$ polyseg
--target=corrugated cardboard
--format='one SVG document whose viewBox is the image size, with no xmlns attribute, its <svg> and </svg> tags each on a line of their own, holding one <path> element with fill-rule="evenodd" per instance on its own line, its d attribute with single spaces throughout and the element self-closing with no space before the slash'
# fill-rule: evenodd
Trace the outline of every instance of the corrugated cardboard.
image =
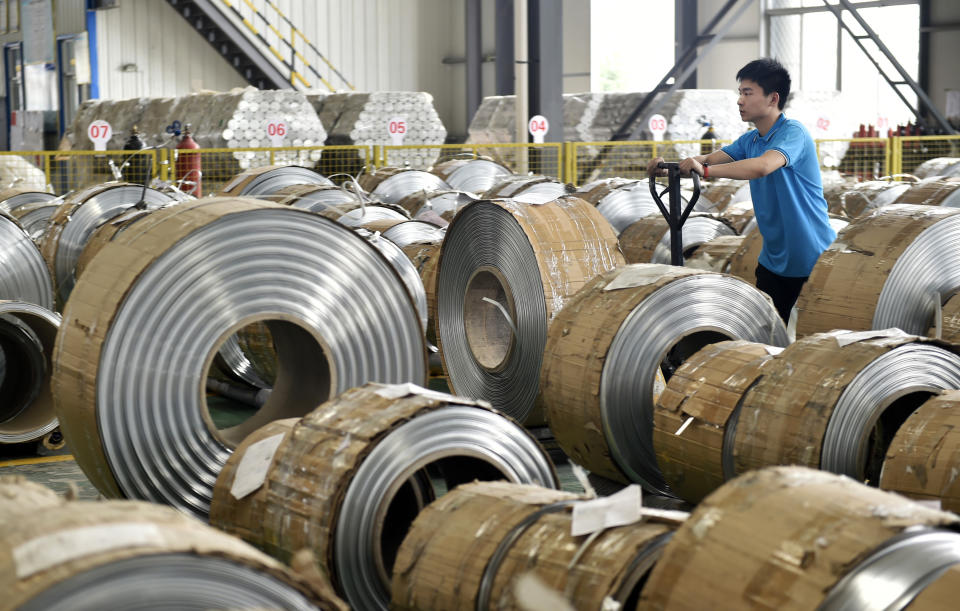
<svg viewBox="0 0 960 611">
<path fill-rule="evenodd" d="M 922 232 L 944 218 L 960 213 L 960 209 L 936 208 L 905 205 L 887 206 L 868 216 L 854 221 L 843 230 L 836 240 L 819 258 L 798 299 L 797 337 L 835 329 L 870 330 L 880 293 L 889 274 L 898 259 Z"/>
<path fill-rule="evenodd" d="M 922 590 L 910 603 L 908 607 L 910 611 L 950 611 L 956 608 L 960 597 L 960 565 L 952 565 L 934 581 Z"/>
<path fill-rule="evenodd" d="M 100 252 L 103 246 L 114 239 L 117 234 L 150 214 L 150 210 L 130 208 L 97 228 L 91 235 L 77 260 L 75 274 L 78 279 L 95 255 Z"/>
<path fill-rule="evenodd" d="M 685 361 L 671 377 L 656 403 L 654 414 L 653 441 L 659 467 L 672 491 L 685 500 L 695 503 L 724 483 L 722 460 L 724 434 L 730 417 L 746 392 L 761 375 L 761 365 L 771 358 L 766 345 L 740 340 L 708 345 Z M 686 421 L 691 418 L 693 422 L 677 434 Z"/>
<path fill-rule="evenodd" d="M 550 326 L 544 354 L 539 402 L 543 405 L 549 425 L 562 449 L 575 462 L 604 477 L 624 482 L 630 482 L 609 454 L 600 405 L 601 380 L 609 349 L 620 327 L 630 313 L 658 289 L 681 277 L 705 273 L 699 270 L 672 268 L 653 283 L 640 286 L 609 291 L 602 289 L 627 268 L 620 268 L 595 278 L 573 297 Z"/>
<path fill-rule="evenodd" d="M 394 571 L 392 609 L 458 610 L 475 608 L 482 577 L 497 547 L 517 524 L 546 505 L 578 498 L 568 493 L 503 482 L 482 482 L 463 485 L 431 504 L 418 516 L 400 549 Z M 648 522 L 605 529 L 588 546 L 583 545 L 586 537 L 571 537 L 571 512 L 569 508 L 556 513 L 548 513 L 536 519 L 509 548 L 493 579 L 489 608 L 505 609 L 518 608 L 513 589 L 518 578 L 530 571 L 548 587 L 560 594 L 576 609 L 602 609 L 607 597 L 613 597 L 630 577 L 632 561 L 642 555 L 653 541 L 670 531 L 667 525 Z"/>
<path fill-rule="evenodd" d="M 952 343 L 956 344 L 960 343 L 960 292 L 951 297 L 943 304 L 941 312 L 941 334 L 940 339 Z M 927 335 L 934 338 L 936 334 L 936 320 L 929 330 Z"/>
<path fill-rule="evenodd" d="M 841 476 L 795 467 L 779 467 L 746 474 L 728 483 L 705 499 L 676 533 L 652 573 L 642 595 L 640 609 L 682 611 L 761 609 L 794 610 L 816 609 L 832 587 L 870 553 L 910 526 L 957 528 L 960 516 L 928 509 L 898 495 L 882 492 Z"/>
<path fill-rule="evenodd" d="M 940 206 L 944 200 L 953 195 L 960 187 L 960 177 L 949 177 L 923 182 L 912 186 L 898 197 L 895 203 Z"/>
<path fill-rule="evenodd" d="M 419 273 L 425 290 L 428 314 L 428 322 L 426 332 L 426 337 L 431 344 L 437 345 L 437 335 L 438 331 L 437 318 L 437 267 L 441 247 L 440 243 L 419 243 L 406 246 L 403 250 Z"/>
<path fill-rule="evenodd" d="M 614 178 L 596 182 L 590 189 L 583 190 L 588 184 L 576 192 L 575 195 L 595 206 L 599 205 L 604 198 L 611 193 L 623 187 L 635 185 L 640 181 L 634 179 Z"/>
<path fill-rule="evenodd" d="M 752 201 L 746 201 L 744 202 L 735 202 L 728 205 L 721 214 L 721 217 L 731 224 L 738 233 L 742 233 L 745 228 L 755 217 Z"/>
<path fill-rule="evenodd" d="M 729 204 L 733 203 L 733 198 L 747 183 L 747 181 L 741 180 L 727 179 L 719 178 L 711 181 L 706 184 L 702 190 L 701 194 L 701 198 L 712 205 L 709 211 L 719 213 L 724 211 Z"/>
<path fill-rule="evenodd" d="M 361 174 L 358 179 L 359 184 L 364 191 L 370 193 L 376 189 L 386 179 L 403 172 L 412 170 L 412 168 L 390 167 L 383 167 L 371 172 Z"/>
<path fill-rule="evenodd" d="M 912 498 L 941 501 L 943 509 L 960 513 L 960 479 L 956 476 L 960 468 L 960 391 L 951 390 L 930 398 L 911 415 L 897 431 L 887 451 L 881 474 L 880 487 Z"/>
<path fill-rule="evenodd" d="M 218 196 L 236 196 L 240 194 L 246 186 L 262 174 L 289 166 L 283 165 L 266 165 L 261 167 L 250 168 L 238 174 L 225 184 L 221 191 L 215 194 Z"/>
<path fill-rule="evenodd" d="M 744 236 L 735 235 L 733 236 L 719 236 L 697 247 L 692 256 L 685 260 L 684 265 L 687 267 L 722 273 L 730 273 L 731 264 L 734 257 L 744 242 Z"/>
<path fill-rule="evenodd" d="M 663 237 L 670 230 L 667 221 L 660 215 L 652 215 L 636 221 L 629 226 L 620 234 L 619 243 L 627 263 L 650 263 L 656 249 Z"/>
<path fill-rule="evenodd" d="M 751 285 L 756 287 L 756 269 L 758 264 L 758 260 L 763 248 L 763 238 L 759 230 L 754 230 L 744 236 L 739 248 L 730 259 L 729 273 L 742 279 Z"/>
</svg>

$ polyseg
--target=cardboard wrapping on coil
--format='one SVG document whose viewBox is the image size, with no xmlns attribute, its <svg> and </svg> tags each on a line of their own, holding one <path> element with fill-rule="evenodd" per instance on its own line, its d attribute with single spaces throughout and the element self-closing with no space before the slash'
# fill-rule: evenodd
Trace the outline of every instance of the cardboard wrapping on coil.
<svg viewBox="0 0 960 611">
<path fill-rule="evenodd" d="M 48 487 L 34 482 L 24 476 L 16 475 L 0 476 L 0 514 L 6 521 L 19 513 L 31 513 L 47 507 L 57 507 L 66 501 Z"/>
<path fill-rule="evenodd" d="M 897 431 L 887 451 L 881 473 L 880 488 L 922 500 L 939 500 L 943 509 L 960 513 L 960 482 L 957 474 L 960 469 L 960 391 L 945 391 L 930 398 L 912 413 Z"/>
<path fill-rule="evenodd" d="M 610 178 L 601 180 L 585 185 L 578 190 L 575 195 L 595 206 L 599 205 L 604 198 L 611 193 L 621 188 L 636 185 L 639 181 L 634 179 L 616 178 Z"/>
<path fill-rule="evenodd" d="M 318 605 L 329 608 L 330 602 L 323 597 L 306 581 L 279 563 L 233 537 L 224 534 L 171 508 L 134 501 L 95 502 L 76 501 L 41 507 L 34 506 L 34 511 L 16 514 L 16 520 L 0 519 L 0 539 L 5 543 L 0 548 L 0 591 L 5 592 L 4 605 L 16 609 L 53 585 L 92 568 L 148 555 L 180 553 L 228 560 L 269 575 L 297 589 Z M 25 551 L 50 539 L 42 552 L 29 555 Z M 84 546 L 82 534 L 97 545 Z"/>
<path fill-rule="evenodd" d="M 819 258 L 802 290 L 798 300 L 797 337 L 834 329 L 863 330 L 871 329 L 879 297 L 887 278 L 898 259 L 921 233 L 946 217 L 960 213 L 958 209 L 906 206 L 888 206 L 868 216 L 852 222 L 840 233 L 835 241 Z"/>
<path fill-rule="evenodd" d="M 685 260 L 684 265 L 687 267 L 723 273 L 730 273 L 732 261 L 745 240 L 745 236 L 734 235 L 730 236 L 719 236 L 697 247 L 693 254 Z M 753 280 L 746 280 L 752 284 Z"/>
<path fill-rule="evenodd" d="M 955 608 L 960 597 L 960 565 L 952 565 L 919 593 L 910 603 L 908 607 L 909 611 L 948 611 Z"/>
<path fill-rule="evenodd" d="M 943 304 L 941 312 L 941 332 L 940 339 L 955 344 L 960 344 L 960 292 L 949 298 L 945 304 Z M 926 335 L 936 337 L 935 321 Z"/>
<path fill-rule="evenodd" d="M 327 570 L 337 584 L 338 579 L 333 554 L 333 540 L 340 514 L 341 504 L 356 470 L 377 444 L 393 430 L 421 414 L 442 408 L 448 404 L 440 399 L 414 394 L 397 399 L 383 397 L 375 392 L 375 386 L 352 389 L 325 403 L 293 425 L 284 442 L 279 446 L 261 488 L 254 493 L 238 500 L 230 494 L 237 465 L 245 453 L 238 450 L 232 454 L 216 483 L 211 504 L 211 524 L 228 533 L 243 537 L 272 556 L 285 561 L 302 548 L 312 549 L 321 568 Z M 256 433 L 258 441 L 278 429 Z"/>
<path fill-rule="evenodd" d="M 734 462 L 737 473 L 773 465 L 791 464 L 819 468 L 824 434 L 838 401 L 846 388 L 866 366 L 882 355 L 900 346 L 912 343 L 931 341 L 920 337 L 905 335 L 869 338 L 840 346 L 836 339 L 844 334 L 822 333 L 801 339 L 787 347 L 778 355 L 760 365 L 760 379 L 746 393 L 742 400 L 734 447 Z"/>
<path fill-rule="evenodd" d="M 72 293 L 64 315 L 54 354 L 53 392 L 61 429 L 84 472 L 98 490 L 106 496 L 115 498 L 123 496 L 109 468 L 102 446 L 97 425 L 96 406 L 97 375 L 101 351 L 112 323 L 128 291 L 149 266 L 175 244 L 193 232 L 226 216 L 279 205 L 250 198 L 202 198 L 155 211 L 140 223 L 138 232 L 122 232 L 102 248 L 101 255 L 93 259 Z"/>
<path fill-rule="evenodd" d="M 500 543 L 516 525 L 547 505 L 579 498 L 569 493 L 503 482 L 477 482 L 463 485 L 431 504 L 418 516 L 400 549 L 394 571 L 392 608 L 450 610 L 476 608 L 478 594 L 485 570 Z M 519 608 L 515 595 L 515 584 L 521 576 L 531 572 L 545 585 L 563 596 L 575 609 L 602 609 L 606 598 L 612 598 L 625 585 L 635 585 L 642 576 L 631 571 L 631 563 L 646 552 L 671 530 L 666 524 L 647 522 L 605 529 L 588 545 L 584 545 L 587 536 L 571 536 L 571 509 L 540 515 L 513 543 L 493 576 L 489 608 Z M 656 550 L 647 561 L 653 563 L 660 554 Z M 649 570 L 649 564 L 636 572 Z"/>
<path fill-rule="evenodd" d="M 669 228 L 667 221 L 660 215 L 651 215 L 634 222 L 621 233 L 619 237 L 620 247 L 628 264 L 637 263 L 650 263 L 653 257 L 656 248 Z"/>
<path fill-rule="evenodd" d="M 261 198 L 267 200 L 286 205 L 292 205 L 300 199 L 305 196 L 315 192 L 329 190 L 342 190 L 343 188 L 339 186 L 324 184 L 293 184 L 279 189 L 271 195 Z M 348 192 L 356 199 L 358 196 L 347 186 Z"/>
<path fill-rule="evenodd" d="M 718 178 L 712 180 L 703 187 L 700 198 L 706 203 L 709 202 L 709 212 L 721 213 L 734 201 L 734 197 L 743 190 L 748 185 L 748 181 L 740 180 Z"/>
<path fill-rule="evenodd" d="M 544 408 L 548 423 L 562 449 L 576 463 L 601 476 L 626 483 L 630 482 L 611 458 L 606 439 L 600 401 L 601 380 L 608 351 L 620 327 L 634 309 L 660 288 L 679 278 L 704 272 L 677 267 L 671 268 L 651 283 L 609 291 L 603 290 L 624 268 L 596 277 L 571 299 L 549 327 L 541 378 L 540 401 Z"/>
<path fill-rule="evenodd" d="M 848 478 L 798 467 L 777 467 L 749 473 L 729 482 L 706 498 L 677 531 L 644 587 L 639 609 L 703 610 L 707 600 L 711 609 L 763 608 L 785 610 L 816 609 L 831 589 L 867 556 L 890 539 L 912 526 L 958 528 L 960 517 L 921 506 L 905 498 L 859 484 Z"/>
<path fill-rule="evenodd" d="M 437 267 L 441 247 L 441 243 L 420 243 L 406 246 L 403 250 L 419 273 L 424 287 L 427 302 L 428 322 L 426 333 L 427 340 L 433 345 L 437 345 Z"/>
<path fill-rule="evenodd" d="M 732 275 L 736 276 L 755 286 L 756 284 L 756 271 L 759 259 L 763 246 L 763 238 L 759 230 L 754 230 L 743 236 L 739 247 L 731 257 L 728 272 Z"/>
<path fill-rule="evenodd" d="M 828 212 L 844 218 L 854 219 L 866 215 L 878 208 L 890 204 L 897 203 L 897 198 L 908 190 L 908 184 L 903 182 L 881 181 L 867 181 L 855 184 L 831 193 L 828 201 Z"/>
<path fill-rule="evenodd" d="M 734 202 L 726 206 L 721 215 L 738 233 L 742 234 L 747 226 L 755 217 L 752 201 L 748 200 L 740 202 Z"/>
<path fill-rule="evenodd" d="M 281 168 L 290 167 L 289 165 L 265 165 L 260 167 L 250 168 L 245 170 L 236 175 L 226 183 L 216 195 L 219 196 L 239 196 L 247 186 L 261 175 Z"/>
<path fill-rule="evenodd" d="M 75 275 L 79 278 L 95 255 L 100 252 L 105 244 L 113 240 L 116 235 L 150 214 L 150 210 L 131 208 L 97 228 L 91 235 L 77 260 Z"/>
<path fill-rule="evenodd" d="M 960 187 L 960 177 L 949 177 L 935 180 L 926 181 L 912 185 L 898 197 L 895 203 L 902 204 L 910 204 L 938 206 L 948 202 L 955 207 L 960 205 L 960 196 L 957 192 Z"/>
<path fill-rule="evenodd" d="M 563 186 L 554 178 L 542 175 L 536 176 L 514 175 L 499 177 L 496 183 L 484 193 L 479 195 L 486 199 L 495 200 L 501 198 L 507 198 L 514 197 L 538 185 L 553 183 L 561 187 Z"/>
<path fill-rule="evenodd" d="M 387 179 L 402 172 L 412 171 L 412 168 L 394 167 L 379 168 L 372 172 L 361 174 L 358 179 L 359 186 L 370 194 L 373 191 L 383 182 Z"/>
<path fill-rule="evenodd" d="M 672 491 L 685 500 L 696 503 L 725 482 L 722 460 L 725 431 L 730 418 L 746 392 L 762 374 L 761 365 L 772 357 L 764 344 L 737 340 L 708 345 L 684 362 L 669 379 L 655 406 L 653 439 L 658 465 Z M 684 427 L 689 418 L 692 422 Z"/>
</svg>

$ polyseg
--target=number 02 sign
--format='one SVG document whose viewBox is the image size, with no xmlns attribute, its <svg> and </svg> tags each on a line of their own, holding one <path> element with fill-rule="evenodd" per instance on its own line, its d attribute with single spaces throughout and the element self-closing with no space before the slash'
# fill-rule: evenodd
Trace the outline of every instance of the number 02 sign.
<svg viewBox="0 0 960 611">
<path fill-rule="evenodd" d="M 266 132 L 272 147 L 279 147 L 283 146 L 283 141 L 287 133 L 287 127 L 284 121 L 279 119 L 275 119 L 267 122 L 266 127 Z"/>
<path fill-rule="evenodd" d="M 408 129 L 405 117 L 392 117 L 387 123 L 387 130 L 391 139 L 391 144 L 397 146 L 401 146 Z"/>
<path fill-rule="evenodd" d="M 101 120 L 96 120 L 89 124 L 87 132 L 89 138 L 94 144 L 95 150 L 106 150 L 106 146 L 112 135 L 112 127 L 107 121 Z"/>
</svg>

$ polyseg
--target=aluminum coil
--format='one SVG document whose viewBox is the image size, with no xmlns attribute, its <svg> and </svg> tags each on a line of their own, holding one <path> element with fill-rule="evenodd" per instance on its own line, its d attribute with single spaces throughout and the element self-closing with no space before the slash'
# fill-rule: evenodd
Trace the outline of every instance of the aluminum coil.
<svg viewBox="0 0 960 611">
<path fill-rule="evenodd" d="M 798 300 L 797 336 L 841 328 L 856 330 L 898 328 L 908 333 L 922 335 L 926 333 L 944 296 L 952 295 L 960 286 L 960 251 L 953 246 L 960 240 L 960 209 L 895 204 L 853 221 L 838 236 L 836 240 L 820 257 Z"/>
<path fill-rule="evenodd" d="M 427 466 L 440 476 L 446 490 L 473 480 L 506 479 L 513 482 L 558 488 L 557 476 L 547 454 L 525 429 L 482 403 L 409 385 L 367 385 L 347 391 L 297 421 L 278 421 L 253 434 L 233 456 L 217 480 L 211 523 L 266 549 L 281 560 L 309 547 L 344 599 L 356 609 L 387 609 L 390 598 L 390 580 L 399 539 L 419 512 L 435 495 L 430 479 L 425 477 Z M 262 476 L 248 481 L 243 462 L 254 445 L 272 441 L 275 449 Z"/>
<path fill-rule="evenodd" d="M 658 212 L 658 216 L 652 216 L 636 221 L 623 231 L 619 236 L 620 246 L 628 263 L 658 263 L 667 264 L 671 263 L 670 246 L 670 230 L 666 220 Z M 688 257 L 699 247 L 705 243 L 722 236 L 733 236 L 737 234 L 732 226 L 720 217 L 697 213 L 689 216 L 683 226 L 682 237 L 684 257 Z"/>
<path fill-rule="evenodd" d="M 868 214 L 879 208 L 896 202 L 910 187 L 910 183 L 878 180 L 858 183 L 851 189 L 841 192 L 839 198 L 839 208 L 833 206 L 829 208 L 830 213 L 851 218 L 857 218 Z"/>
<path fill-rule="evenodd" d="M 562 448 L 572 459 L 605 478 L 642 483 L 649 490 L 670 493 L 653 452 L 653 426 L 658 372 L 668 380 L 674 370 L 704 345 L 737 338 L 779 346 L 788 345 L 787 332 L 770 300 L 757 289 L 736 277 L 664 265 L 630 265 L 611 271 L 591 281 L 572 299 L 552 325 L 545 352 L 541 386 L 549 423 Z"/>
<path fill-rule="evenodd" d="M 704 186 L 700 197 L 702 201 L 698 201 L 697 206 L 708 212 L 721 213 L 730 203 L 750 200 L 751 196 L 749 181 L 742 180 L 718 178 L 712 180 Z"/>
<path fill-rule="evenodd" d="M 912 185 L 898 197 L 894 203 L 941 206 L 956 208 L 960 207 L 960 177 L 941 179 L 936 177 Z"/>
<path fill-rule="evenodd" d="M 248 198 L 204 198 L 154 212 L 136 232 L 124 232 L 104 247 L 81 278 L 63 316 L 72 324 L 57 340 L 53 387 L 57 414 L 79 465 L 104 496 L 134 498 L 169 504 L 205 518 L 214 481 L 234 445 L 250 431 L 271 420 L 305 413 L 328 397 L 369 380 L 389 382 L 423 381 L 426 376 L 425 342 L 416 309 L 391 265 L 354 232 L 316 214 Z M 238 330 L 256 321 L 266 321 L 278 351 L 278 376 L 269 402 L 247 421 L 229 429 L 216 429 L 207 414 L 204 393 L 207 371 L 221 343 Z"/>
<path fill-rule="evenodd" d="M 362 190 L 350 183 L 345 183 L 341 186 L 325 185 L 294 185 L 275 192 L 269 199 L 276 202 L 298 208 L 317 212 L 321 212 L 335 206 L 353 206 L 362 204 L 368 201 L 366 195 Z"/>
<path fill-rule="evenodd" d="M 625 229 L 635 222 L 643 218 L 661 214 L 649 191 L 649 186 L 643 180 L 632 185 L 619 188 L 610 193 L 597 203 L 597 209 L 611 224 L 618 234 L 622 233 Z"/>
<path fill-rule="evenodd" d="M 246 609 L 259 608 L 308 610 L 334 608 L 336 598 L 322 593 L 313 584 L 251 546 L 166 507 L 134 502 L 67 502 L 54 498 L 25 498 L 22 493 L 16 497 L 27 504 L 26 511 L 0 512 L 0 538 L 3 542 L 5 559 L 0 562 L 0 588 L 5 594 L 4 607 L 25 610 L 56 610 L 69 611 L 169 609 Z M 15 491 L 15 486 L 3 485 L 5 496 Z"/>
<path fill-rule="evenodd" d="M 393 242 L 399 247 L 404 248 L 410 245 L 420 243 L 435 243 L 442 242 L 446 233 L 445 229 L 434 224 L 416 220 L 412 220 L 399 223 L 383 231 L 382 235 Z"/>
<path fill-rule="evenodd" d="M 54 301 L 54 292 L 49 271 L 40 250 L 17 220 L 5 214 L 0 213 L 0 250 L 3 256 L 4 264 L 0 270 L 0 299 L 23 301 L 36 304 L 47 309 L 53 309 Z"/>
<path fill-rule="evenodd" d="M 382 206 L 372 205 L 366 205 L 351 210 L 343 214 L 336 219 L 339 223 L 351 227 L 359 227 L 368 223 L 384 221 L 391 221 L 402 222 L 408 220 L 409 217 L 394 209 Z"/>
<path fill-rule="evenodd" d="M 756 229 L 756 221 L 752 201 L 746 199 L 745 201 L 730 203 L 724 210 L 721 216 L 734 227 L 738 234 L 742 235 L 746 235 Z"/>
<path fill-rule="evenodd" d="M 34 304 L 14 301 L 0 301 L 0 384 L 0 443 L 20 443 L 38 440 L 58 426 L 50 388 L 50 378 L 52 370 L 51 358 L 61 319 L 58 314 Z"/>
<path fill-rule="evenodd" d="M 595 276 L 624 263 L 612 229 L 592 206 L 578 198 L 568 197 L 540 205 L 522 203 L 513 200 L 479 201 L 465 207 L 450 225 L 443 243 L 437 279 L 438 336 L 449 382 L 457 394 L 482 398 L 520 421 L 539 417 L 533 410 L 549 322 L 560 312 L 568 298 Z"/>
<path fill-rule="evenodd" d="M 422 328 L 426 331 L 428 320 L 428 310 L 426 293 L 423 282 L 418 271 L 401 247 L 383 235 L 371 232 L 359 227 L 356 232 L 375 248 L 384 256 L 394 269 L 406 288 L 415 306 L 419 316 Z"/>
<path fill-rule="evenodd" d="M 439 176 L 454 189 L 477 193 L 484 192 L 491 188 L 502 177 L 512 175 L 510 169 L 490 159 L 476 158 L 478 159 L 460 159 L 448 161 L 435 166 L 431 171 Z"/>
<path fill-rule="evenodd" d="M 423 191 L 427 193 L 440 190 L 451 190 L 450 186 L 437 176 L 426 171 L 408 169 L 396 170 L 391 173 L 383 171 L 392 169 L 388 168 L 383 170 L 378 170 L 376 174 L 361 178 L 361 186 L 370 191 L 372 196 L 387 203 L 396 204 L 405 198 L 415 193 Z M 376 184 L 372 189 L 369 184 Z"/>
<path fill-rule="evenodd" d="M 143 201 L 148 209 L 156 209 L 178 201 L 157 190 L 133 184 L 117 183 L 104 183 L 79 192 L 67 198 L 52 217 L 42 245 L 42 252 L 53 274 L 57 298 L 62 303 L 66 302 L 76 282 L 76 265 L 86 244 L 98 227 Z"/>
<path fill-rule="evenodd" d="M 220 195 L 263 197 L 270 196 L 285 188 L 295 185 L 309 184 L 314 185 L 333 185 L 332 181 L 312 169 L 296 166 L 279 166 L 275 165 L 255 168 L 242 172 L 236 176 L 220 191 Z"/>
<path fill-rule="evenodd" d="M 0 191 L 0 212 L 12 213 L 17 209 L 25 205 L 41 203 L 57 203 L 62 199 L 46 192 L 12 188 Z"/>
<path fill-rule="evenodd" d="M 60 203 L 35 202 L 18 206 L 10 215 L 17 219 L 21 225 L 35 243 L 41 244 L 45 233 L 49 226 L 51 218 L 56 212 Z"/>
<path fill-rule="evenodd" d="M 913 170 L 913 174 L 921 179 L 937 176 L 942 177 L 956 176 L 960 171 L 960 158 L 954 157 L 939 157 L 925 161 Z"/>
<path fill-rule="evenodd" d="M 486 199 L 515 198 L 521 195 L 526 203 L 543 203 L 554 200 L 568 193 L 567 187 L 553 178 L 542 176 L 513 175 L 505 178 L 483 193 L 482 197 Z"/>
<path fill-rule="evenodd" d="M 398 204 L 409 212 L 415 218 L 425 214 L 432 218 L 439 217 L 445 219 L 451 219 L 459 209 L 468 204 L 479 199 L 474 193 L 455 190 L 445 190 L 430 192 L 419 192 L 402 199 Z"/>
</svg>

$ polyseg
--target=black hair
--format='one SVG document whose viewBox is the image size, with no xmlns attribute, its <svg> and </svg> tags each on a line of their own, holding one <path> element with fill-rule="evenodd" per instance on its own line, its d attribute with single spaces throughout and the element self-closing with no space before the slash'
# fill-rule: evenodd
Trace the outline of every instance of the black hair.
<svg viewBox="0 0 960 611">
<path fill-rule="evenodd" d="M 788 72 L 777 60 L 769 58 L 762 58 L 750 62 L 740 69 L 736 75 L 738 81 L 746 79 L 756 82 L 762 89 L 765 96 L 776 91 L 779 95 L 778 108 L 783 111 L 791 86 L 791 80 Z"/>
</svg>

